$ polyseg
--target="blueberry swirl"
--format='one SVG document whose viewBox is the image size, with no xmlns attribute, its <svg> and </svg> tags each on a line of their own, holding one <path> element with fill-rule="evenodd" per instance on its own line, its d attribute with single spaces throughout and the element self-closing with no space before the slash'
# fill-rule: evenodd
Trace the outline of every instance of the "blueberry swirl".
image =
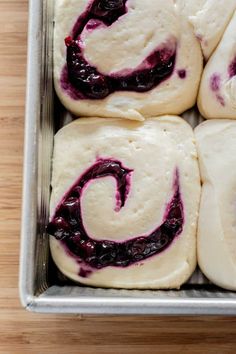
<svg viewBox="0 0 236 354">
<path fill-rule="evenodd" d="M 101 23 L 108 27 L 129 11 L 126 5 L 127 0 L 93 0 L 79 17 L 71 32 L 71 35 L 64 40 L 67 48 L 67 63 L 62 73 L 61 80 L 61 85 L 73 99 L 103 99 L 112 93 L 119 91 L 128 91 L 145 92 L 151 90 L 162 82 L 170 77 L 174 70 L 176 57 L 176 43 L 173 39 L 157 48 L 134 70 L 128 70 L 129 74 L 106 74 L 99 72 L 95 66 L 90 65 L 84 56 L 83 41 L 82 43 L 81 35 L 84 29 L 95 30 L 97 26 Z"/>
<path fill-rule="evenodd" d="M 167 205 L 162 224 L 159 226 L 148 235 L 139 236 L 122 242 L 118 242 L 107 240 L 96 240 L 91 238 L 87 233 L 83 224 L 81 209 L 81 198 L 84 187 L 91 181 L 100 178 L 108 176 L 115 178 L 117 185 L 117 212 L 124 206 L 129 193 L 130 185 L 130 178 L 133 171 L 123 166 L 121 162 L 113 159 L 98 159 L 76 182 L 66 194 L 56 209 L 55 213 L 47 228 L 48 233 L 61 241 L 66 248 L 73 257 L 90 269 L 99 269 L 110 266 L 121 267 L 125 267 L 144 260 L 165 250 L 183 230 L 184 218 L 184 210 L 180 190 L 178 169 L 175 173 L 173 188 L 173 196 Z M 81 277 L 85 273 L 81 267 Z"/>
</svg>

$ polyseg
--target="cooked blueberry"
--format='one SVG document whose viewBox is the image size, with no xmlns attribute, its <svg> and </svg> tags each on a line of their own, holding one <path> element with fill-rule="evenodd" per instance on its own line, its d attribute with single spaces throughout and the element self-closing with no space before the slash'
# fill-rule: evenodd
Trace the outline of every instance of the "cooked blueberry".
<svg viewBox="0 0 236 354">
<path fill-rule="evenodd" d="M 97 262 L 103 267 L 110 265 L 113 265 L 115 257 L 114 253 L 105 253 L 98 257 Z"/>
<path fill-rule="evenodd" d="M 68 47 L 72 45 L 73 41 L 72 37 L 70 36 L 69 36 L 65 38 L 65 45 Z"/>
<path fill-rule="evenodd" d="M 68 239 L 64 239 L 63 241 L 66 246 L 68 247 L 71 252 L 77 256 L 84 257 L 83 247 L 81 245 L 86 241 L 81 237 L 81 233 L 78 231 L 76 232 L 72 232 L 72 234 Z"/>
<path fill-rule="evenodd" d="M 161 64 L 159 65 L 154 68 L 153 67 L 152 73 L 153 71 L 153 76 L 157 79 L 161 80 L 164 77 L 169 74 L 168 67 L 165 65 Z"/>
<path fill-rule="evenodd" d="M 109 12 L 105 8 L 101 6 L 101 0 L 98 0 L 94 2 L 90 12 L 92 16 L 98 18 L 98 19 L 102 19 L 104 20 L 108 18 L 108 16 Z"/>
<path fill-rule="evenodd" d="M 126 266 L 130 265 L 130 263 L 135 263 L 133 262 L 128 259 L 124 259 L 126 260 L 119 260 L 116 262 L 116 266 L 123 267 L 128 267 Z"/>
<path fill-rule="evenodd" d="M 81 186 L 78 186 L 74 187 L 72 194 L 72 195 L 76 197 L 80 197 L 82 190 Z"/>
<path fill-rule="evenodd" d="M 135 86 L 137 87 L 137 91 L 144 92 L 150 89 L 154 86 L 154 78 L 153 74 L 151 70 L 147 70 L 139 72 L 138 72 L 135 77 Z"/>
<path fill-rule="evenodd" d="M 87 92 L 86 92 L 88 97 L 91 98 L 98 99 L 102 99 L 109 95 L 109 89 L 107 84 L 105 80 L 102 78 L 98 76 L 94 76 L 89 78 L 89 82 Z"/>
<path fill-rule="evenodd" d="M 144 238 L 140 238 L 135 240 L 134 240 L 131 245 L 130 250 L 131 255 L 134 256 L 142 254 L 140 255 L 142 255 L 145 250 L 146 244 L 146 239 Z"/>
<path fill-rule="evenodd" d="M 117 10 L 123 8 L 124 4 L 124 1 L 122 0 L 101 0 L 99 1 L 100 7 L 101 9 L 110 10 Z"/>
<path fill-rule="evenodd" d="M 115 248 L 115 243 L 111 241 L 102 241 L 101 244 L 101 248 L 103 253 L 108 252 L 114 252 Z"/>
<path fill-rule="evenodd" d="M 159 248 L 160 250 L 161 244 L 160 240 L 158 240 L 151 242 L 149 245 L 150 248 L 150 252 L 156 252 Z"/>
<path fill-rule="evenodd" d="M 83 236 L 80 231 L 76 230 L 78 231 L 74 231 L 70 236 L 70 239 L 73 239 L 74 242 L 79 243 L 84 242 L 84 240 Z"/>
<path fill-rule="evenodd" d="M 129 85 L 128 81 L 126 77 L 121 77 L 123 78 L 119 78 L 119 82 L 117 79 L 118 82 L 116 83 L 119 85 L 117 85 L 120 90 L 125 90 L 123 91 L 129 90 Z"/>
<path fill-rule="evenodd" d="M 67 212 L 68 216 L 75 217 L 78 213 L 78 209 L 80 204 L 80 200 L 78 198 L 74 197 L 70 197 L 62 203 L 61 208 Z"/>
<path fill-rule="evenodd" d="M 89 240 L 85 241 L 82 245 L 83 249 L 86 254 L 86 257 L 92 257 L 90 256 L 94 255 L 95 251 L 95 244 L 92 240 Z"/>
<path fill-rule="evenodd" d="M 92 5 L 89 12 L 87 14 L 87 19 L 92 18 L 97 18 L 101 20 L 107 24 L 107 25 L 111 25 L 113 23 L 121 16 L 126 13 L 125 2 L 128 0 L 95 0 Z"/>
<path fill-rule="evenodd" d="M 182 214 L 181 205 L 179 204 L 172 204 L 172 205 L 168 214 L 169 214 L 169 218 L 177 218 L 175 219 L 181 218 Z"/>
<path fill-rule="evenodd" d="M 70 227 L 66 220 L 62 217 L 61 216 L 54 218 L 49 224 L 47 228 L 47 232 L 52 235 L 56 237 L 55 238 L 59 239 L 63 239 L 69 236 Z"/>
<path fill-rule="evenodd" d="M 143 252 L 143 258 L 145 258 L 150 255 L 152 251 L 151 250 L 151 246 L 150 248 L 149 244 L 147 244 Z"/>
<path fill-rule="evenodd" d="M 164 234 L 171 234 L 175 233 L 176 229 L 178 229 L 180 224 L 182 223 L 182 219 L 170 218 L 172 217 L 168 218 L 167 218 L 165 222 L 164 222 L 162 226 L 162 230 Z"/>
<path fill-rule="evenodd" d="M 178 70 L 178 74 L 181 79 L 185 79 L 187 74 L 186 71 L 187 70 L 182 69 L 180 70 Z"/>
</svg>

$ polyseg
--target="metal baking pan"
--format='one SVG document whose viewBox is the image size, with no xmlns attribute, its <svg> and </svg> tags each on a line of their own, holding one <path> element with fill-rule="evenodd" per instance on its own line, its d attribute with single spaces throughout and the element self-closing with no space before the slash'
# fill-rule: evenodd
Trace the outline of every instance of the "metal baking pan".
<svg viewBox="0 0 236 354">
<path fill-rule="evenodd" d="M 63 109 L 54 94 L 52 75 L 53 17 L 53 1 L 47 0 L 30 0 L 28 67 L 28 76 L 25 133 L 25 151 L 22 229 L 20 271 L 20 294 L 22 303 L 25 308 L 32 311 L 49 313 L 112 314 L 154 314 L 173 315 L 178 314 L 231 315 L 236 314 L 236 293 L 225 291 L 214 286 L 207 281 L 199 271 L 179 290 L 173 291 L 150 291 L 97 289 L 73 284 L 60 274 L 51 261 L 48 244 L 48 237 L 45 231 L 45 226 L 48 220 L 49 209 L 51 167 L 51 161 L 54 133 L 63 123 L 59 118 Z M 190 118 L 188 112 L 188 117 L 195 124 L 194 113 Z"/>
</svg>

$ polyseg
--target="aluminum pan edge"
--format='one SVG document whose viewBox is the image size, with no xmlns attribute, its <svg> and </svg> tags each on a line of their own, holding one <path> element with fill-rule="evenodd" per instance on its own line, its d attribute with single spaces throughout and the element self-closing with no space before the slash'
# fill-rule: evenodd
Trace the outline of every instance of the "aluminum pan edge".
<svg viewBox="0 0 236 354">
<path fill-rule="evenodd" d="M 191 298 L 175 299 L 161 298 L 157 299 L 134 299 L 124 298 L 120 299 L 109 297 L 105 297 L 100 299 L 92 298 L 69 298 L 65 297 L 61 299 L 55 296 L 50 296 L 44 297 L 43 295 L 38 298 L 33 297 L 28 299 L 27 309 L 34 312 L 45 313 L 76 314 L 105 314 L 110 315 L 114 314 L 121 315 L 225 315 L 236 315 L 235 300 L 227 299 L 228 300 L 214 298 L 212 299 L 196 299 Z"/>
<path fill-rule="evenodd" d="M 42 17 L 43 1 L 37 0 L 29 0 L 29 7 L 28 43 L 27 64 L 27 82 L 26 97 L 24 151 L 23 183 L 22 204 L 21 248 L 20 253 L 20 270 L 19 285 L 20 297 L 22 305 L 27 308 L 30 302 L 34 292 L 34 248 L 37 225 L 37 137 L 37 133 L 40 110 L 40 70 L 39 65 L 41 57 L 42 29 Z"/>
</svg>

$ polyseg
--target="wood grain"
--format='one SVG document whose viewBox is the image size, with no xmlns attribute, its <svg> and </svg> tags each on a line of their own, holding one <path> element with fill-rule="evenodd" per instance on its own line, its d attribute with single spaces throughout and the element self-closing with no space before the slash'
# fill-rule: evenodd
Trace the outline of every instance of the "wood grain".
<svg viewBox="0 0 236 354">
<path fill-rule="evenodd" d="M 116 353 L 120 354 L 167 353 L 236 353 L 236 318 L 176 317 L 116 317 L 39 315 L 28 313 L 21 308 L 18 298 L 18 269 L 21 197 L 24 114 L 26 57 L 27 0 L 0 0 L 1 25 L 0 30 L 0 157 L 0 293 L 0 354 L 42 354 L 46 353 L 55 354 L 105 354 Z"/>
</svg>

